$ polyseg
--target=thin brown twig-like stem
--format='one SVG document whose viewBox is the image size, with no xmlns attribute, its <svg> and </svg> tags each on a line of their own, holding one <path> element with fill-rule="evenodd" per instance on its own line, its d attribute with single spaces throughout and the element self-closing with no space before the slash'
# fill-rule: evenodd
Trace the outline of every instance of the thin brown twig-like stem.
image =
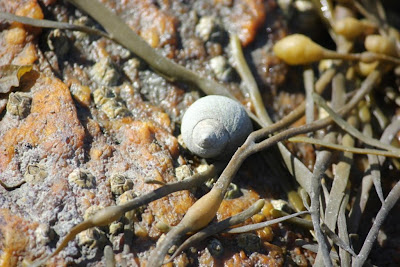
<svg viewBox="0 0 400 267">
<path fill-rule="evenodd" d="M 328 241 L 324 235 L 321 229 L 320 223 L 321 212 L 320 210 L 321 180 L 325 172 L 329 165 L 331 157 L 331 152 L 325 150 L 318 152 L 314 168 L 313 174 L 311 178 L 311 192 L 310 197 L 311 201 L 310 210 L 314 231 L 318 244 L 318 253 L 315 262 L 314 266 L 322 266 L 321 257 L 325 266 L 333 266 L 329 251 L 330 251 L 330 246 Z M 324 140 L 331 142 L 335 139 L 335 133 L 330 133 L 324 137 Z"/>
<path fill-rule="evenodd" d="M 328 148 L 345 152 L 348 152 L 356 154 L 362 154 L 378 156 L 383 156 L 387 157 L 400 158 L 400 154 L 389 151 L 379 150 L 375 149 L 361 148 L 357 148 L 349 146 L 341 145 L 332 143 L 328 143 L 317 139 L 305 137 L 303 136 L 295 136 L 297 137 L 292 137 L 288 139 L 288 141 L 298 143 L 307 143 L 315 145 L 317 145 Z"/>
<path fill-rule="evenodd" d="M 381 182 L 381 173 L 379 169 L 380 166 L 379 161 L 379 157 L 376 155 L 368 154 L 368 160 L 370 167 L 370 171 L 374 186 L 378 196 L 382 204 L 384 203 L 384 197 Z M 368 137 L 372 139 L 373 132 L 371 124 L 369 122 L 364 125 L 363 134 Z"/>
<path fill-rule="evenodd" d="M 203 240 L 209 236 L 216 234 L 230 227 L 244 222 L 244 221 L 260 211 L 263 207 L 265 202 L 264 200 L 258 200 L 254 204 L 244 211 L 215 224 L 212 224 L 201 230 L 184 241 L 181 246 L 177 249 L 168 261 L 169 263 L 181 252 L 189 247 L 193 244 L 199 242 Z"/>
<path fill-rule="evenodd" d="M 356 253 L 353 251 L 351 247 L 340 238 L 336 234 L 336 233 L 331 230 L 325 223 L 322 223 L 321 226 L 322 231 L 338 246 L 342 249 L 346 251 L 352 255 L 352 256 L 356 257 Z"/>
<path fill-rule="evenodd" d="M 342 201 L 339 212 L 338 217 L 337 223 L 338 227 L 338 234 L 341 239 L 348 245 L 350 246 L 350 241 L 348 233 L 347 221 L 346 214 L 346 207 L 349 201 L 349 188 L 351 187 L 348 187 L 345 193 L 345 196 Z M 351 259 L 350 254 L 346 251 L 340 248 L 339 253 L 341 264 L 342 267 L 349 267 L 350 265 Z"/>
<path fill-rule="evenodd" d="M 232 34 L 230 36 L 230 42 L 233 64 L 238 72 L 247 88 L 248 93 L 253 104 L 256 113 L 263 128 L 271 127 L 272 121 L 267 112 L 265 107 L 255 79 L 252 74 L 245 60 L 239 39 L 236 35 Z M 281 179 L 281 184 L 287 194 L 289 201 L 297 211 L 303 210 L 302 203 L 301 201 L 297 201 L 299 198 L 297 192 L 290 189 L 290 186 Z M 272 153 L 264 153 L 267 162 L 271 165 L 278 165 L 279 163 L 276 157 L 271 156 Z M 283 119 L 279 121 L 283 127 L 286 124 L 285 118 L 289 119 L 292 115 L 296 117 L 296 113 L 291 113 Z M 278 143 L 278 145 L 281 150 L 280 152 L 283 157 L 285 153 L 290 153 L 290 152 L 283 150 L 282 144 Z M 296 167 L 305 169 L 300 161 L 296 161 Z M 299 108 L 300 113 L 304 113 L 304 109 Z M 274 125 L 275 129 L 279 128 L 279 125 Z M 313 79 L 308 82 L 314 83 Z M 275 172 L 278 172 L 278 169 L 274 169 Z"/>
<path fill-rule="evenodd" d="M 271 128 L 275 128 L 273 124 L 269 128 L 261 129 L 251 133 L 243 145 L 236 152 L 221 175 L 216 184 L 219 188 L 227 188 L 233 177 L 242 163 L 248 156 L 261 151 L 283 140 L 285 140 L 296 135 L 298 135 L 321 129 L 329 125 L 333 120 L 329 118 L 325 118 L 313 122 L 313 123 L 294 128 L 288 129 L 258 143 L 255 143 L 259 140 L 267 137 L 271 132 Z M 380 75 L 380 71 L 373 71 L 366 79 L 361 86 L 361 87 L 354 96 L 338 113 L 342 115 L 347 113 L 354 108 L 363 97 L 370 92 L 379 79 Z"/>
<path fill-rule="evenodd" d="M 336 123 L 339 126 L 345 131 L 347 132 L 356 138 L 360 140 L 369 145 L 373 146 L 390 151 L 394 154 L 400 155 L 400 149 L 398 149 L 390 145 L 381 142 L 375 139 L 373 139 L 364 135 L 359 131 L 340 117 L 338 114 L 331 109 L 323 99 L 323 98 L 318 95 L 314 94 L 313 97 L 317 104 L 325 110 Z"/>
<path fill-rule="evenodd" d="M 314 92 L 314 73 L 312 69 L 311 68 L 307 68 L 303 73 L 303 77 L 305 90 L 306 94 L 306 107 L 305 111 L 306 117 L 306 123 L 308 124 L 313 122 L 314 120 L 314 102 L 312 96 Z"/>
<path fill-rule="evenodd" d="M 310 213 L 307 211 L 302 211 L 293 214 L 289 214 L 276 219 L 274 219 L 267 221 L 259 223 L 244 226 L 231 229 L 224 231 L 226 233 L 232 233 L 230 234 L 239 233 L 243 233 L 257 230 L 271 225 L 285 221 L 289 219 Z"/>
<path fill-rule="evenodd" d="M 379 211 L 371 228 L 369 232 L 359 253 L 353 262 L 351 267 L 359 267 L 363 266 L 368 256 L 377 237 L 379 229 L 380 229 L 383 223 L 390 211 L 397 202 L 400 197 L 400 182 L 397 182 L 386 198 L 384 203 Z"/>
<path fill-rule="evenodd" d="M 273 124 L 269 126 L 270 131 L 268 132 L 271 133 L 276 132 L 284 128 L 289 126 L 303 116 L 305 111 L 305 102 L 303 102 L 293 110 L 287 115 L 278 121 Z M 315 85 L 315 92 L 319 94 L 321 94 L 325 89 L 333 77 L 336 72 L 336 71 L 335 67 L 324 72 L 316 82 Z"/>
<path fill-rule="evenodd" d="M 271 119 L 266 111 L 263 101 L 256 82 L 248 66 L 244 57 L 240 42 L 238 36 L 234 34 L 230 34 L 230 42 L 232 57 L 234 62 L 233 64 L 235 68 L 238 72 L 245 84 L 249 94 L 251 100 L 254 106 L 255 112 L 257 116 L 261 121 L 265 125 L 269 125 L 273 123 Z"/>
<path fill-rule="evenodd" d="M 327 226 L 333 231 L 336 229 L 337 215 L 339 213 L 340 205 L 342 201 L 348 182 L 350 171 L 352 164 L 353 158 L 353 154 L 348 152 L 344 152 L 340 157 L 340 162 L 336 166 L 335 170 L 335 174 L 328 200 L 325 214 L 325 222 Z M 353 138 L 346 134 L 342 139 L 342 143 L 347 146 L 354 146 L 354 142 Z"/>
<path fill-rule="evenodd" d="M 160 198 L 165 196 L 171 193 L 192 188 L 202 185 L 206 181 L 212 177 L 215 177 L 223 168 L 224 164 L 214 164 L 216 165 L 211 165 L 204 171 L 200 173 L 195 174 L 188 178 L 178 182 L 167 184 L 161 187 L 142 196 L 132 200 L 122 205 L 121 206 L 125 212 L 127 212 L 149 203 Z"/>
<path fill-rule="evenodd" d="M 54 28 L 67 30 L 74 31 L 79 31 L 100 36 L 109 39 L 114 40 L 111 36 L 104 32 L 100 30 L 86 26 L 67 23 L 61 22 L 42 19 L 36 19 L 22 16 L 18 16 L 13 14 L 4 12 L 0 12 L 0 19 L 5 20 L 18 22 L 27 25 L 43 28 Z"/>
<path fill-rule="evenodd" d="M 295 225 L 308 230 L 313 230 L 313 228 L 312 221 L 297 217 L 293 217 L 291 218 L 286 220 L 287 222 Z M 274 218 L 278 218 L 291 215 L 283 211 L 275 209 L 274 208 L 271 212 L 272 217 Z"/>
</svg>

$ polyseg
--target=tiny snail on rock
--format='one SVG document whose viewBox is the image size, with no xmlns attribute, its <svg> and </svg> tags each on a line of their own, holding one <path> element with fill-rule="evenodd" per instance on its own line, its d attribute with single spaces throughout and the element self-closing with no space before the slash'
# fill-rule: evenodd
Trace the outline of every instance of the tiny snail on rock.
<svg viewBox="0 0 400 267">
<path fill-rule="evenodd" d="M 182 122 L 181 130 L 183 139 L 188 149 L 193 153 L 204 158 L 213 158 L 220 159 L 231 156 L 243 143 L 247 137 L 252 131 L 252 123 L 245 110 L 239 103 L 227 97 L 214 95 L 210 95 L 199 99 L 190 106 L 184 115 Z"/>
</svg>

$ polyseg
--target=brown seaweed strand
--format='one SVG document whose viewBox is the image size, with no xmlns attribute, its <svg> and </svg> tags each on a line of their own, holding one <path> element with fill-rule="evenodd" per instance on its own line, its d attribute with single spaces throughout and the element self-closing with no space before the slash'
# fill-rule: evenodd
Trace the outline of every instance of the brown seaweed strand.
<svg viewBox="0 0 400 267">
<path fill-rule="evenodd" d="M 170 262 L 178 255 L 184 250 L 185 250 L 194 244 L 199 242 L 210 236 L 218 233 L 230 227 L 244 222 L 244 221 L 260 211 L 263 207 L 265 203 L 264 199 L 260 199 L 247 209 L 235 215 L 217 223 L 208 226 L 190 237 L 183 242 L 166 263 Z"/>
<path fill-rule="evenodd" d="M 257 144 L 256 141 L 267 137 L 271 129 L 261 129 L 250 134 L 243 145 L 239 148 L 233 156 L 215 184 L 211 191 L 198 200 L 188 211 L 182 220 L 177 226 L 179 229 L 175 233 L 181 235 L 181 230 L 186 230 L 187 232 L 194 231 L 206 226 L 214 217 L 230 183 L 243 162 L 248 156 L 261 151 L 283 140 L 296 135 L 318 130 L 325 127 L 331 123 L 332 119 L 326 118 L 300 127 L 289 129 L 273 136 Z M 378 71 L 373 71 L 365 80 L 362 84 L 361 87 L 353 97 L 338 113 L 342 115 L 347 113 L 352 110 L 365 95 L 371 91 L 380 78 L 381 73 Z M 159 253 L 159 247 L 163 249 L 163 253 L 166 252 L 164 247 L 171 247 L 174 243 L 175 238 L 171 237 L 171 239 L 164 239 L 161 245 L 157 247 L 150 256 L 150 263 L 155 264 L 149 266 L 161 266 L 165 254 Z M 157 258 L 163 258 L 157 261 Z M 157 256 L 164 255 L 160 257 Z"/>
<path fill-rule="evenodd" d="M 358 255 L 353 262 L 352 267 L 359 267 L 363 266 L 368 256 L 377 237 L 379 229 L 380 229 L 383 223 L 390 211 L 397 202 L 400 197 L 400 181 L 396 183 L 396 184 L 390 192 L 380 210 L 379 211 L 371 228 Z"/>
<path fill-rule="evenodd" d="M 93 28 L 81 25 L 77 25 L 68 23 L 61 22 L 42 19 L 36 19 L 22 16 L 18 16 L 10 13 L 0 11 L 0 19 L 18 22 L 27 25 L 43 28 L 54 28 L 75 31 L 79 31 L 91 34 L 97 35 L 113 40 L 111 36 L 104 32 L 100 30 Z"/>
<path fill-rule="evenodd" d="M 349 186 L 346 190 L 345 195 L 341 204 L 337 221 L 339 236 L 345 243 L 346 244 L 350 246 L 350 241 L 348 233 L 347 221 L 346 214 L 346 207 L 349 201 L 349 194 L 350 188 Z M 341 264 L 342 267 L 350 267 L 351 258 L 349 253 L 346 251 L 340 248 L 339 253 Z"/>
<path fill-rule="evenodd" d="M 220 164 L 216 164 L 214 165 L 209 165 L 205 171 L 195 174 L 188 178 L 178 182 L 167 184 L 146 194 L 136 198 L 120 206 L 124 209 L 125 213 L 139 207 L 147 204 L 155 200 L 159 199 L 172 193 L 178 191 L 185 190 L 199 186 L 209 179 L 216 176 L 223 169 L 224 165 Z"/>
<path fill-rule="evenodd" d="M 257 116 L 263 124 L 263 126 L 269 125 L 273 123 L 267 112 L 265 107 L 260 93 L 255 79 L 252 74 L 248 66 L 244 57 L 242 49 L 239 38 L 236 34 L 230 34 L 230 43 L 233 61 L 233 65 L 238 72 L 246 86 L 249 93 L 250 98 L 254 106 L 255 112 Z"/>
<path fill-rule="evenodd" d="M 325 266 L 329 267 L 333 266 L 332 261 L 330 257 L 330 247 L 329 243 L 321 230 L 320 221 L 321 214 L 320 209 L 320 201 L 319 201 L 321 193 L 321 180 L 325 172 L 329 165 L 332 153 L 329 151 L 325 150 L 323 151 L 319 151 L 316 158 L 316 162 L 314 168 L 313 174 L 311 178 L 311 189 L 310 200 L 311 198 L 310 212 L 315 234 L 318 244 L 318 253 L 315 262 L 314 266 L 323 266 L 321 262 L 321 257 L 322 257 L 324 265 Z M 330 133 L 324 137 L 324 141 L 331 142 L 335 141 L 335 133 Z"/>
<path fill-rule="evenodd" d="M 351 254 L 352 256 L 356 257 L 356 255 L 352 248 L 344 241 L 334 232 L 324 223 L 322 223 L 321 226 L 322 231 L 340 248 Z"/>
</svg>

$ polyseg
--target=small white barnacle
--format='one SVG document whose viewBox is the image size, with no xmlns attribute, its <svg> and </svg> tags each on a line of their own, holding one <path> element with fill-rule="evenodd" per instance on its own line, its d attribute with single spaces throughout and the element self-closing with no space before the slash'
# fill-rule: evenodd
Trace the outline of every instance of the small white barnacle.
<svg viewBox="0 0 400 267">
<path fill-rule="evenodd" d="M 252 130 L 252 123 L 245 110 L 239 103 L 227 97 L 214 95 L 210 95 L 199 99 L 190 106 L 184 115 L 182 120 L 181 131 L 183 140 L 189 150 L 193 153 L 204 158 L 211 158 L 222 159 L 231 156 L 243 143 Z"/>
</svg>

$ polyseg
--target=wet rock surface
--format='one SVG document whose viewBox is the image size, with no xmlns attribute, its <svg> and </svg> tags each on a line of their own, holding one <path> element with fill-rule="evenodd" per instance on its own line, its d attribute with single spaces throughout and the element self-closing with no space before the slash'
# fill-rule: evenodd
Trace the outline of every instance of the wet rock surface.
<svg viewBox="0 0 400 267">
<path fill-rule="evenodd" d="M 186 91 L 179 85 L 171 84 L 152 72 L 141 62 L 124 49 L 107 40 L 79 32 L 52 30 L 42 30 L 16 23 L 4 23 L 2 24 L 0 56 L 0 64 L 33 65 L 33 70 L 23 76 L 20 85 L 9 95 L 21 94 L 20 101 L 8 100 L 8 108 L 1 114 L 0 129 L 0 179 L 8 186 L 23 184 L 10 192 L 1 187 L 0 206 L 1 263 L 10 266 L 32 261 L 49 253 L 71 228 L 95 210 L 114 204 L 122 203 L 155 189 L 160 185 L 146 184 L 145 180 L 164 182 L 175 182 L 175 168 L 187 164 L 175 135 L 183 113 L 200 95 L 195 91 Z M 151 1 L 102 1 L 118 14 L 153 47 L 162 49 L 162 53 L 213 77 L 208 61 L 221 53 L 224 42 L 220 31 L 232 16 L 225 12 L 231 8 L 238 12 L 244 8 L 249 15 L 232 27 L 238 30 L 245 45 L 255 36 L 254 30 L 262 22 L 261 1 L 239 1 L 232 6 L 216 3 L 203 3 L 210 10 L 217 6 L 223 16 L 217 24 L 205 25 L 216 19 L 218 14 L 213 11 L 213 19 L 201 19 L 205 14 L 200 3 L 195 1 L 185 4 L 176 1 L 156 5 Z M 144 263 L 162 232 L 177 224 L 199 195 L 194 192 L 182 191 L 167 196 L 129 214 L 108 228 L 94 228 L 83 232 L 64 250 L 50 261 L 52 265 L 60 266 L 65 264 L 99 266 L 104 263 L 103 247 L 111 245 L 118 262 L 126 262 L 128 266 Z M 39 19 L 44 17 L 43 12 L 51 19 L 94 25 L 92 20 L 70 6 L 57 2 L 42 2 L 42 8 L 36 0 L 22 1 L 1 1 L 2 10 Z M 245 195 L 233 206 L 225 203 L 221 208 L 219 219 L 238 213 L 260 197 L 254 192 L 251 197 Z M 195 255 L 178 257 L 175 261 L 182 264 L 210 261 L 214 257 L 229 260 L 229 250 L 224 249 L 225 255 L 203 254 L 198 260 Z M 181 50 L 178 36 L 184 37 Z M 192 18 L 184 23 L 187 16 Z"/>
</svg>

